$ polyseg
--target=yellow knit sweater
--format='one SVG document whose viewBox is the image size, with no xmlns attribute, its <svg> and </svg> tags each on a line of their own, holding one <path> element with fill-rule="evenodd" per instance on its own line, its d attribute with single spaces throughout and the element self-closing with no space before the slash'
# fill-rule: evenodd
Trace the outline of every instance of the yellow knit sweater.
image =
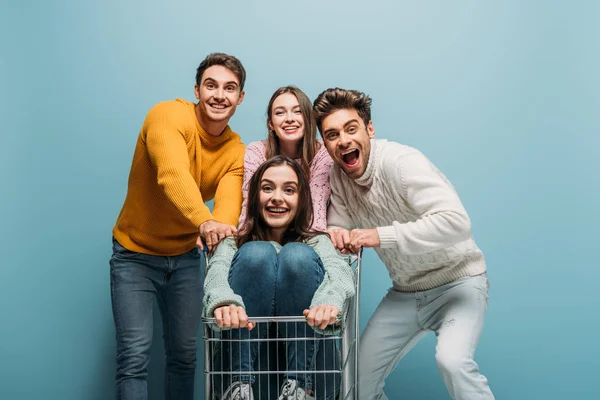
<svg viewBox="0 0 600 400">
<path fill-rule="evenodd" d="M 199 225 L 210 219 L 236 226 L 241 209 L 242 197 L 243 163 L 245 148 L 238 135 L 228 127 L 220 136 L 214 137 L 205 132 L 198 123 L 193 103 L 180 99 L 157 104 L 148 114 L 139 135 L 130 172 L 127 195 L 113 231 L 114 238 L 124 247 L 135 252 L 165 256 L 185 253 L 195 246 Z M 204 202 L 215 198 L 212 214 Z"/>
</svg>

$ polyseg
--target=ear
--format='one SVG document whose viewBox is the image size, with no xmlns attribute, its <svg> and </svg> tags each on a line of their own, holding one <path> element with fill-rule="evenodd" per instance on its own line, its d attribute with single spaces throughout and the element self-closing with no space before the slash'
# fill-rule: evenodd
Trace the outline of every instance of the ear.
<svg viewBox="0 0 600 400">
<path fill-rule="evenodd" d="M 268 126 L 269 130 L 274 131 L 274 128 L 270 118 L 268 118 L 267 121 Z"/>
<path fill-rule="evenodd" d="M 199 100 L 200 98 L 200 89 L 199 85 L 195 84 L 194 86 L 194 90 L 195 98 Z"/>
<path fill-rule="evenodd" d="M 242 90 L 240 93 L 240 95 L 238 100 L 237 105 L 240 105 L 241 104 L 243 100 L 245 95 L 245 91 Z"/>
<path fill-rule="evenodd" d="M 367 132 L 369 136 L 370 139 L 373 139 L 375 135 L 375 130 L 373 126 L 372 121 L 369 121 L 368 125 L 367 126 Z"/>
</svg>

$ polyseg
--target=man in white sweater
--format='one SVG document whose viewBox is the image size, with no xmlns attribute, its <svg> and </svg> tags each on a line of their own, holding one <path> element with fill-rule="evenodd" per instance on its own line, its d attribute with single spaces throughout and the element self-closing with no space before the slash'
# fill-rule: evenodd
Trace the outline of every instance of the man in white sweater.
<svg viewBox="0 0 600 400">
<path fill-rule="evenodd" d="M 452 398 L 460 400 L 486 400 L 495 399 L 473 356 L 481 333 L 488 300 L 488 284 L 485 261 L 471 234 L 470 220 L 456 192 L 448 180 L 424 155 L 414 148 L 385 140 L 375 140 L 371 114 L 371 98 L 361 92 L 336 88 L 323 91 L 313 103 L 316 119 L 326 147 L 335 163 L 331 173 L 331 202 L 328 212 L 328 230 L 336 247 L 343 252 L 355 252 L 361 247 L 373 247 L 387 268 L 393 284 L 369 321 L 362 337 L 360 353 L 359 399 L 387 399 L 383 391 L 384 381 L 400 360 L 427 332 L 432 331 L 437 335 L 436 360 L 443 379 Z"/>
</svg>

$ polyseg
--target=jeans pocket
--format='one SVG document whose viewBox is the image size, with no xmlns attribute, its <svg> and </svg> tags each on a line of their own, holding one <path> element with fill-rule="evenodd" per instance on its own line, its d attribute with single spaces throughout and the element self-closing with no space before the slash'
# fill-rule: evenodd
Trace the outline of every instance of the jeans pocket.
<svg viewBox="0 0 600 400">
<path fill-rule="evenodd" d="M 134 258 L 138 257 L 141 253 L 136 252 L 129 250 L 124 247 L 113 237 L 113 257 L 118 256 L 116 257 L 125 258 Z"/>
<path fill-rule="evenodd" d="M 490 285 L 489 280 L 486 273 L 484 273 L 473 277 L 474 281 L 475 280 L 476 284 L 475 286 L 477 290 L 481 291 L 486 297 L 487 298 L 489 298 L 489 289 Z"/>
</svg>

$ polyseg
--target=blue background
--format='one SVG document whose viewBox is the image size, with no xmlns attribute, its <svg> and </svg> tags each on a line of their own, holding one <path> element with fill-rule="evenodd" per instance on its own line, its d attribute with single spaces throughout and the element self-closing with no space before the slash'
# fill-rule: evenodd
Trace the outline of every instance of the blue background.
<svg viewBox="0 0 600 400">
<path fill-rule="evenodd" d="M 492 288 L 486 324 L 476 358 L 498 399 L 600 399 L 600 356 L 595 335 L 600 327 L 597 287 L 600 280 L 596 244 L 600 198 L 597 172 L 600 123 L 600 4 L 594 1 L 382 1 L 257 1 L 57 0 L 53 1 L 3 0 L 0 7 L 0 83 L 1 161 L 0 232 L 0 399 L 112 399 L 113 393 L 115 343 L 109 293 L 110 232 L 123 201 L 134 144 L 147 110 L 158 101 L 182 97 L 192 101 L 195 69 L 208 52 L 223 51 L 239 56 L 248 72 L 245 100 L 230 123 L 247 143 L 265 137 L 265 107 L 272 92 L 281 85 L 296 84 L 313 99 L 323 89 L 334 86 L 359 89 L 373 96 L 373 118 L 377 137 L 399 141 L 419 148 L 452 180 L 470 214 L 476 239 L 486 256 Z M 386 390 L 390 399 L 448 399 L 434 360 L 434 336 L 428 336 L 403 361 L 387 380 Z M 363 326 L 390 284 L 385 268 L 372 251 L 366 253 L 362 305 Z M 149 380 L 153 399 L 162 399 L 162 344 L 157 326 Z M 202 367 L 198 365 L 197 398 L 202 395 Z"/>
</svg>

